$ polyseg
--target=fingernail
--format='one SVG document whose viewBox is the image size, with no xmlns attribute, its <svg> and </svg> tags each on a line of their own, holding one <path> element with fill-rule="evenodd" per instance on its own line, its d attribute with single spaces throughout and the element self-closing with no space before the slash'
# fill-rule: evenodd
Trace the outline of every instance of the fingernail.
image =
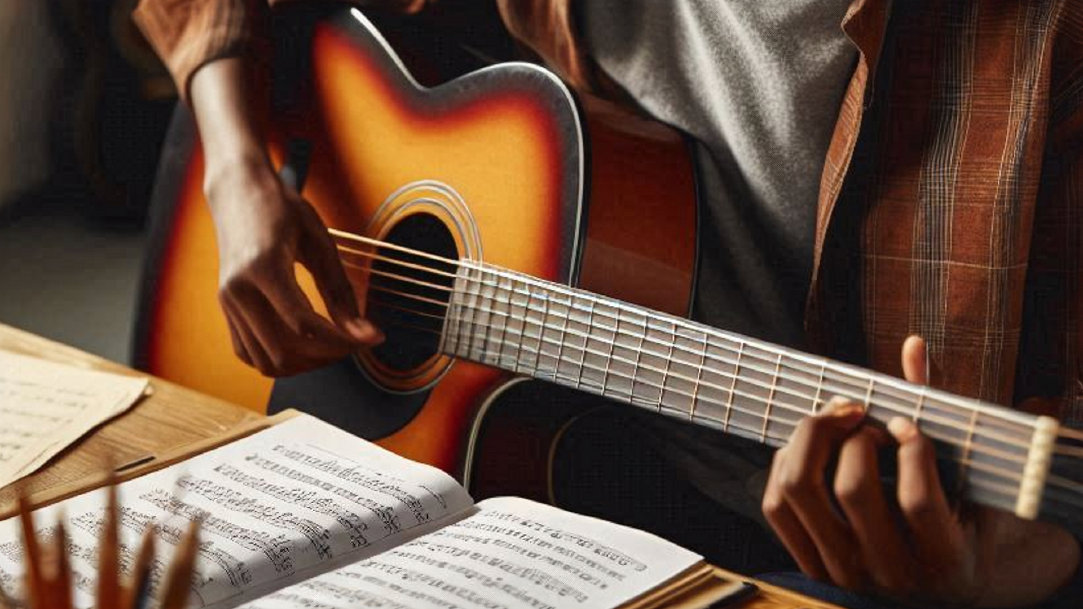
<svg viewBox="0 0 1083 609">
<path fill-rule="evenodd" d="M 847 418 L 860 414 L 864 415 L 864 409 L 861 405 L 841 396 L 835 396 L 829 400 L 822 414 L 838 418 Z"/>
<path fill-rule="evenodd" d="M 887 429 L 898 442 L 903 442 L 907 440 L 917 433 L 917 428 L 912 421 L 903 417 L 894 417 L 887 423 Z"/>
<path fill-rule="evenodd" d="M 360 318 L 355 318 L 347 321 L 345 325 L 347 329 L 353 337 L 359 340 L 365 340 L 370 337 L 374 329 L 370 323 Z"/>
</svg>

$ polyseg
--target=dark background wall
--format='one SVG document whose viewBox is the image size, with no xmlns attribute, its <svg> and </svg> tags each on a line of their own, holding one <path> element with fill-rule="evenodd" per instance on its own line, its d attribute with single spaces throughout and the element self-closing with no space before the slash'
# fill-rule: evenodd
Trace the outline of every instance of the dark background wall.
<svg viewBox="0 0 1083 609">
<path fill-rule="evenodd" d="M 170 80 L 128 18 L 136 0 L 3 0 L 0 4 L 0 156 L 0 323 L 14 325 L 122 361 L 127 358 L 131 315 L 144 244 L 144 219 L 161 141 L 175 98 Z"/>
</svg>

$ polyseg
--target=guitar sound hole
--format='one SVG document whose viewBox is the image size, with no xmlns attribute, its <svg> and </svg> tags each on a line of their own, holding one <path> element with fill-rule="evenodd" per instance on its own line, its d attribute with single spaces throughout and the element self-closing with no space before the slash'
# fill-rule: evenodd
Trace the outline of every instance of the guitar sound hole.
<svg viewBox="0 0 1083 609">
<path fill-rule="evenodd" d="M 406 374 L 420 367 L 437 355 L 447 305 L 456 272 L 456 265 L 384 246 L 377 250 L 379 257 L 373 261 L 367 299 L 367 315 L 386 334 L 386 341 L 372 350 L 372 357 L 388 371 Z M 454 260 L 459 258 L 455 240 L 443 222 L 431 214 L 417 213 L 406 217 L 391 228 L 384 241 L 407 248 Z"/>
</svg>

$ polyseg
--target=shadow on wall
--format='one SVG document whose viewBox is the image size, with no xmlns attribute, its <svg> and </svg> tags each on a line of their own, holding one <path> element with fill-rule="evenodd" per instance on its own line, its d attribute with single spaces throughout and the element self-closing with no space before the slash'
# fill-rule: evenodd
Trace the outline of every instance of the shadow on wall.
<svg viewBox="0 0 1083 609">
<path fill-rule="evenodd" d="M 56 201 L 63 207 L 75 206 L 92 218 L 138 224 L 145 214 L 160 146 L 176 97 L 169 77 L 131 21 L 130 14 L 138 0 L 3 0 L 0 4 L 0 112 L 0 219 L 16 214 L 27 205 L 40 206 L 45 201 Z"/>
<path fill-rule="evenodd" d="M 0 207 L 10 207 L 19 195 L 41 186 L 51 174 L 53 167 L 50 157 L 50 118 L 48 109 L 59 93 L 62 68 L 62 46 L 51 26 L 49 10 L 45 2 L 33 0 L 6 0 L 0 3 L 0 74 L 5 75 L 0 81 Z"/>
<path fill-rule="evenodd" d="M 127 17 L 137 0 L 0 0 L 0 323 L 11 324 L 119 361 L 125 361 L 145 240 L 142 228 L 161 144 L 175 101 L 172 84 Z"/>
</svg>

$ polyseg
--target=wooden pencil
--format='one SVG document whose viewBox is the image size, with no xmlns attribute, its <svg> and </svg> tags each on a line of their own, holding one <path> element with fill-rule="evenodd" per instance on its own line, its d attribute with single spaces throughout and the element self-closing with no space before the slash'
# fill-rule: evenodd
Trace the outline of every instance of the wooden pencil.
<svg viewBox="0 0 1083 609">
<path fill-rule="evenodd" d="M 195 561 L 198 550 L 199 521 L 192 521 L 184 538 L 178 546 L 173 558 L 168 578 L 165 583 L 160 599 L 160 609 L 182 609 L 187 601 L 188 594 L 195 565 Z"/>
<path fill-rule="evenodd" d="M 107 504 L 100 531 L 97 584 L 97 607 L 102 609 L 119 608 L 121 597 L 119 574 L 119 529 L 117 493 L 111 468 L 106 488 L 107 496 Z"/>
<path fill-rule="evenodd" d="M 73 609 L 73 576 L 68 549 L 68 536 L 62 515 L 55 528 L 52 542 L 43 545 L 37 534 L 29 501 L 19 492 L 18 500 L 25 567 L 24 603 L 20 606 L 0 588 L 0 609 Z M 152 569 L 155 553 L 157 527 L 151 522 L 145 529 L 132 567 L 128 587 L 121 584 L 119 535 L 120 521 L 117 493 L 112 474 L 107 485 L 107 497 L 102 516 L 98 553 L 98 577 L 95 606 L 99 609 L 146 609 L 152 593 Z M 183 609 L 187 603 L 199 548 L 198 534 L 200 522 L 193 521 L 176 549 L 158 599 L 160 609 Z"/>
<path fill-rule="evenodd" d="M 156 527 L 150 523 L 145 529 L 135 563 L 131 573 L 131 584 L 129 590 L 129 599 L 127 605 L 128 609 L 142 609 L 146 606 L 150 591 L 150 579 L 151 565 L 155 552 L 155 545 Z"/>
</svg>

